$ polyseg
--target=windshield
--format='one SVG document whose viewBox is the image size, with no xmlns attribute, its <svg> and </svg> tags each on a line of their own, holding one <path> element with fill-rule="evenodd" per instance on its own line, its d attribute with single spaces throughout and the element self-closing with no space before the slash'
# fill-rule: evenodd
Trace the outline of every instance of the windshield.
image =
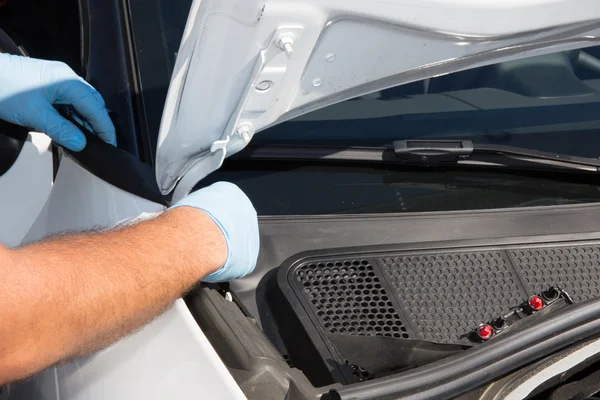
<svg viewBox="0 0 600 400">
<path fill-rule="evenodd" d="M 259 215 L 373 214 L 494 209 L 498 208 L 548 206 L 600 201 L 597 185 L 586 183 L 583 178 L 579 181 L 563 176 L 539 174 L 517 175 L 498 172 L 446 170 L 415 170 L 385 166 L 283 162 L 273 161 L 259 162 L 248 160 L 228 160 L 224 167 L 205 178 L 198 186 L 203 187 L 219 181 L 235 182 L 251 199 Z"/>
<path fill-rule="evenodd" d="M 534 57 L 482 67 L 436 77 L 384 90 L 327 107 L 274 127 L 256 136 L 256 142 L 301 143 L 314 142 L 342 145 L 388 145 L 394 140 L 416 138 L 456 138 L 471 140 L 476 143 L 495 143 L 590 157 L 598 157 L 600 140 L 600 46 Z"/>
</svg>

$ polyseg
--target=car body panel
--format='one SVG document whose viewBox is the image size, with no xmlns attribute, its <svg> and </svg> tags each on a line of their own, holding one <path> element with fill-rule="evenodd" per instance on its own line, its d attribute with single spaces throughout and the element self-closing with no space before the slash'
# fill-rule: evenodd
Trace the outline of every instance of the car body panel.
<svg viewBox="0 0 600 400">
<path fill-rule="evenodd" d="M 196 0 L 193 4 L 183 37 L 166 101 L 159 135 L 156 159 L 157 180 L 162 193 L 169 193 L 180 183 L 174 194 L 175 201 L 188 193 L 199 180 L 220 167 L 224 158 L 243 149 L 256 132 L 283 121 L 331 104 L 393 86 L 487 64 L 588 46 L 597 42 L 600 35 L 600 3 L 594 0 L 546 0 L 512 1 L 426 0 L 373 2 L 328 0 L 292 2 L 252 0 L 244 3 L 234 0 Z"/>
<path fill-rule="evenodd" d="M 148 325 L 104 350 L 44 371 L 21 384 L 14 385 L 8 389 L 8 399 L 60 399 L 65 400 L 92 399 L 157 399 L 189 397 L 193 393 L 216 399 L 241 399 L 245 397 L 191 315 L 183 300 L 178 300 L 172 308 Z M 64 153 L 49 200 L 25 239 L 27 243 L 55 233 L 74 230 L 84 230 L 124 223 L 136 218 L 146 218 L 163 210 L 163 206 L 134 196 L 105 182 L 91 174 Z"/>
<path fill-rule="evenodd" d="M 209 399 L 238 400 L 246 398 L 229 373 L 200 329 L 182 300 L 178 300 L 173 307 L 142 329 L 107 348 L 92 355 L 74 360 L 66 364 L 45 370 L 26 382 L 10 387 L 7 400 L 29 400 L 33 399 L 58 400 L 100 400 L 111 399 L 120 400 L 143 399 L 156 400 L 185 398 L 196 395 Z"/>
<path fill-rule="evenodd" d="M 40 213 L 50 195 L 53 184 L 53 157 L 49 137 L 41 133 L 32 132 L 28 136 L 16 160 L 7 172 L 0 177 L 0 219 L 3 223 L 0 228 L 0 243 L 10 247 L 20 244 Z"/>
</svg>

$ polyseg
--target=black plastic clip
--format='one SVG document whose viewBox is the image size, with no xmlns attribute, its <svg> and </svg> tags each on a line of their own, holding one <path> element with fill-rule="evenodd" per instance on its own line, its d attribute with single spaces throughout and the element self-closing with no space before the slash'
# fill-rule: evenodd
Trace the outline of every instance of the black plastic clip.
<svg viewBox="0 0 600 400">
<path fill-rule="evenodd" d="M 473 142 L 466 140 L 402 140 L 393 142 L 394 153 L 399 159 L 408 163 L 431 165 L 436 165 L 442 163 L 453 163 L 462 159 L 466 159 L 473 153 Z"/>
</svg>

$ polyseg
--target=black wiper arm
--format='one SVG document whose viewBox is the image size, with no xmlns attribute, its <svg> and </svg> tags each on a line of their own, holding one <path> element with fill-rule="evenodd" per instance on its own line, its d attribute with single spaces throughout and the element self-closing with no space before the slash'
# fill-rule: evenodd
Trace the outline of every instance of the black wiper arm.
<svg viewBox="0 0 600 400">
<path fill-rule="evenodd" d="M 452 140 L 403 140 L 393 142 L 393 149 L 395 154 L 402 162 L 412 165 L 438 166 L 442 165 L 457 164 L 491 166 L 506 166 L 511 167 L 523 166 L 528 164 L 533 167 L 559 168 L 574 169 L 591 172 L 598 172 L 600 168 L 600 159 L 581 157 L 558 153 L 553 153 L 518 147 L 492 144 L 474 144 L 470 141 Z"/>
<path fill-rule="evenodd" d="M 595 173 L 600 171 L 600 159 L 574 156 L 563 154 L 546 152 L 518 147 L 490 144 L 474 144 L 470 141 L 460 140 L 403 140 L 394 142 L 392 147 L 359 147 L 312 145 L 287 145 L 255 143 L 233 157 L 239 159 L 286 160 L 334 161 L 388 163 L 416 166 L 467 166 L 545 169 L 561 169 Z"/>
</svg>

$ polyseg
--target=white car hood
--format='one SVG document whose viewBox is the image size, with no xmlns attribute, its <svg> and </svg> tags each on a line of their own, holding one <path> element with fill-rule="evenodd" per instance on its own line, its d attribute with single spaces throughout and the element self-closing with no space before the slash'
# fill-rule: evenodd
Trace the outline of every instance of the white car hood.
<svg viewBox="0 0 600 400">
<path fill-rule="evenodd" d="M 192 5 L 171 81 L 160 128 L 156 161 L 156 178 L 161 191 L 166 194 L 174 190 L 174 201 L 187 194 L 197 182 L 221 166 L 223 159 L 243 149 L 256 133 L 268 127 L 313 110 L 360 95 L 409 82 L 500 61 L 594 45 L 600 36 L 600 0 L 236 0 L 195 0 Z"/>
</svg>

